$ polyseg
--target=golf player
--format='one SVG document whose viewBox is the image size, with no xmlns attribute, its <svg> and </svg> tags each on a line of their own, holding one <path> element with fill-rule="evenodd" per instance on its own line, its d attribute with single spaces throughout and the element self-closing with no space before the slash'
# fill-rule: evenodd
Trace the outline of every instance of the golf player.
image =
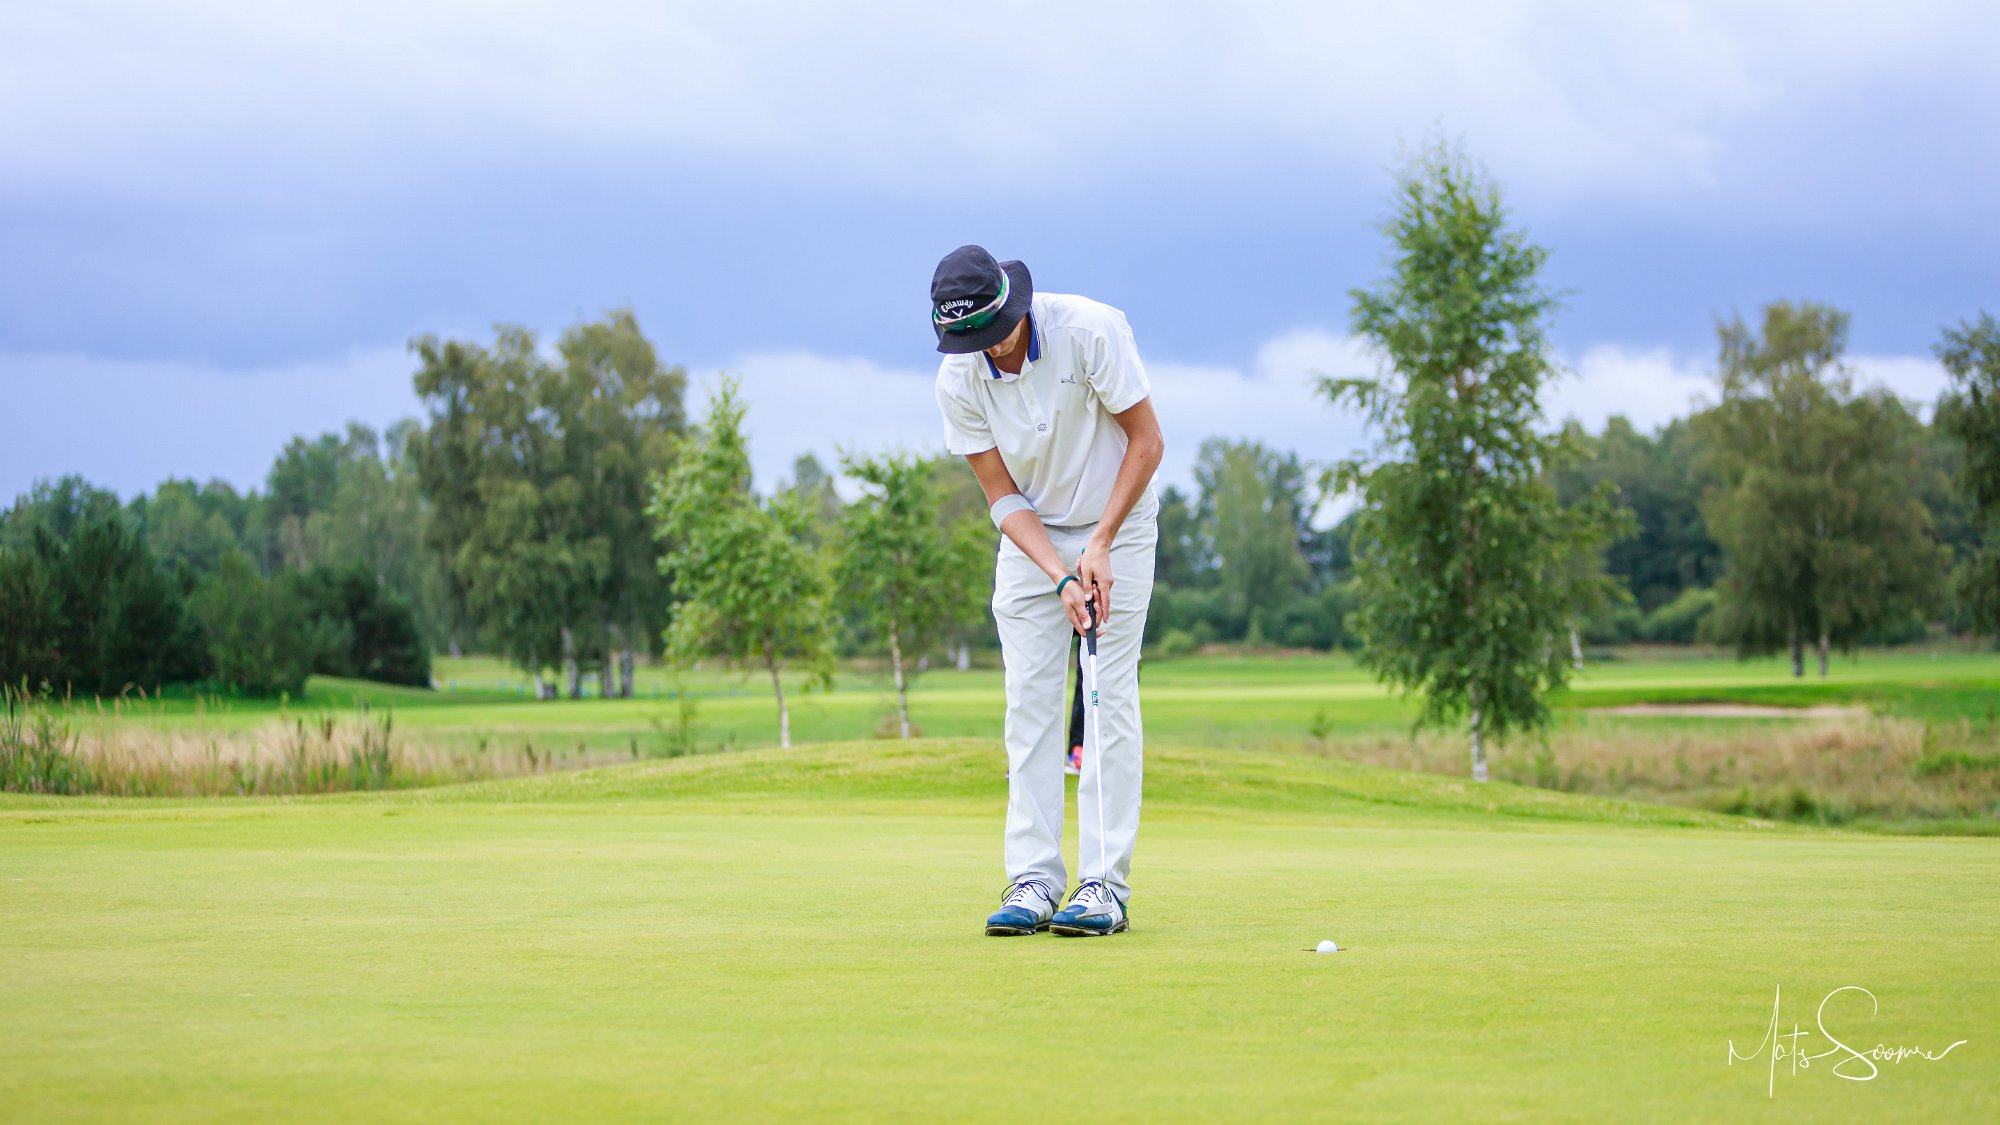
<svg viewBox="0 0 2000 1125">
<path fill-rule="evenodd" d="M 1064 936 L 1108 935 L 1128 930 L 1129 874 L 1140 815 L 1143 738 L 1136 671 L 1154 576 L 1158 503 L 1150 485 L 1164 448 L 1148 382 L 1127 320 L 1119 310 L 1082 297 L 1035 292 L 1025 264 L 999 261 L 980 246 L 963 246 L 941 260 L 932 283 L 932 319 L 942 360 L 935 385 L 949 452 L 966 457 L 984 490 L 1001 536 L 992 601 L 1005 667 L 1009 793 L 1004 854 L 1010 885 L 985 932 L 997 936 L 1032 934 L 1045 929 Z M 1079 783 L 1079 884 L 1058 910 L 1068 877 L 1061 851 L 1068 727 L 1065 692 L 1071 637 L 1092 626 L 1098 627 L 1098 762 L 1087 761 Z"/>
</svg>

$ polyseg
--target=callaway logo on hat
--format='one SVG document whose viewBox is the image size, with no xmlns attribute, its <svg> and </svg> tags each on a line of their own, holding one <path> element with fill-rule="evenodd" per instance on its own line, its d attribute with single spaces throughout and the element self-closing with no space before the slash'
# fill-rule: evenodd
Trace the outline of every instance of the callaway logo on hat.
<svg viewBox="0 0 2000 1125">
<path fill-rule="evenodd" d="M 938 338 L 938 351 L 953 354 L 980 352 L 1004 340 L 1029 310 L 1033 294 L 1032 280 L 1026 266 L 1018 261 L 999 262 L 981 246 L 967 245 L 951 252 L 938 265 L 931 288 L 933 328 Z"/>
</svg>

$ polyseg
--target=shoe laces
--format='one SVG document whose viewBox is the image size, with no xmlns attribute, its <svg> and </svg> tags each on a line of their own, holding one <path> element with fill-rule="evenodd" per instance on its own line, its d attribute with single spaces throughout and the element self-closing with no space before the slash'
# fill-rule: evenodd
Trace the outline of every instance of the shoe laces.
<svg viewBox="0 0 2000 1125">
<path fill-rule="evenodd" d="M 1068 905 L 1084 905 L 1087 912 L 1094 912 L 1096 907 L 1112 905 L 1114 899 L 1106 886 L 1098 880 L 1083 880 L 1072 895 Z"/>
<path fill-rule="evenodd" d="M 1038 897 L 1046 901 L 1053 898 L 1047 883 L 1040 880 L 1025 880 L 1012 884 L 1002 901 L 1002 907 L 1027 906 L 1032 898 Z"/>
</svg>

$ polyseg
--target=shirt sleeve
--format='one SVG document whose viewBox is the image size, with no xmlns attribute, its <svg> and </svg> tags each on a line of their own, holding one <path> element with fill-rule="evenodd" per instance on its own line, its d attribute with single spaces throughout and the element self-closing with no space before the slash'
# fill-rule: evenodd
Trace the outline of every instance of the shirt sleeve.
<svg viewBox="0 0 2000 1125">
<path fill-rule="evenodd" d="M 936 396 L 943 418 L 946 450 L 952 455 L 967 456 L 993 449 L 997 446 L 987 419 L 969 402 L 954 394 L 947 378 L 941 374 L 936 385 Z"/>
<path fill-rule="evenodd" d="M 1111 308 L 1102 331 L 1092 334 L 1087 380 L 1092 390 L 1110 413 L 1119 415 L 1150 395 L 1150 384 L 1125 314 Z"/>
</svg>

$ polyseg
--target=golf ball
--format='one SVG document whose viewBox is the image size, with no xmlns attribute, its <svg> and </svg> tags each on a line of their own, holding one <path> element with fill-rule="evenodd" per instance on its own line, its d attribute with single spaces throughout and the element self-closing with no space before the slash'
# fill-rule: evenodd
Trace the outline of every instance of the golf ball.
<svg viewBox="0 0 2000 1125">
<path fill-rule="evenodd" d="M 1315 950 L 1320 953 L 1331 953 L 1338 952 L 1338 946 L 1333 940 L 1329 939 L 1320 941 Z"/>
</svg>

